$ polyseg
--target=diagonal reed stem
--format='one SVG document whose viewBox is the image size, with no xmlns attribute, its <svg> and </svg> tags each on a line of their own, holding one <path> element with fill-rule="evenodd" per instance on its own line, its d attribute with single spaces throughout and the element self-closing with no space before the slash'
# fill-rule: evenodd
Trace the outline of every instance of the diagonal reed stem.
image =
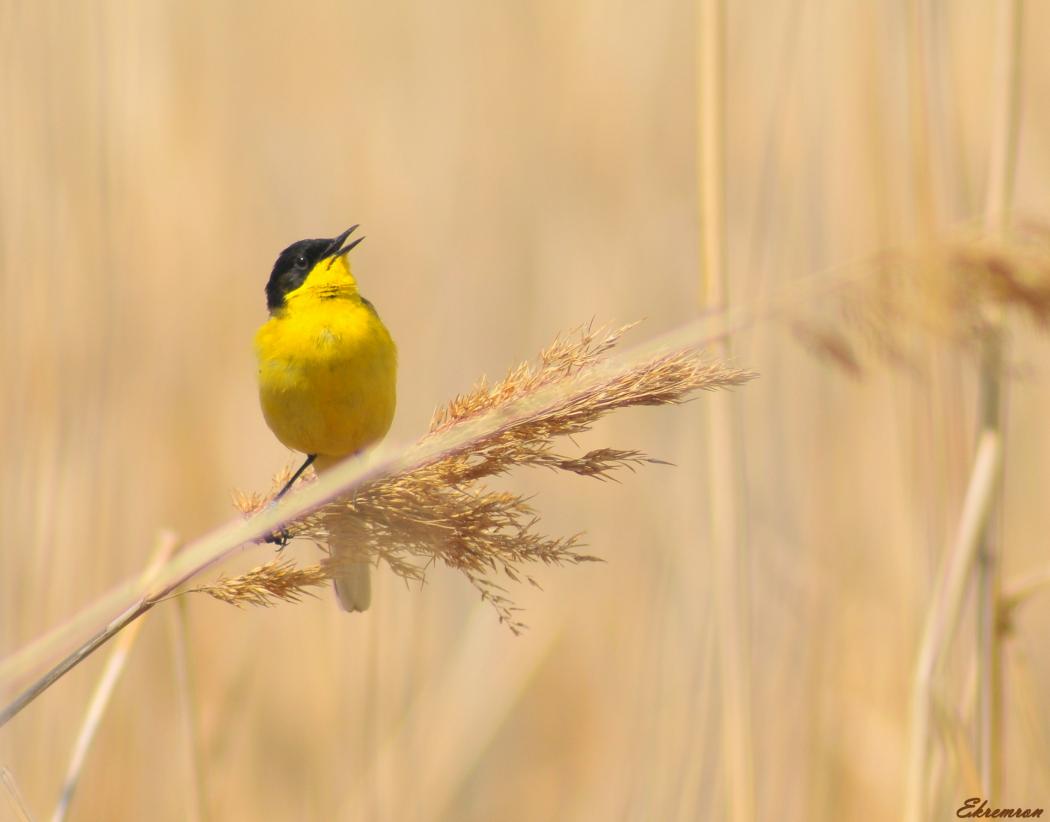
<svg viewBox="0 0 1050 822">
<path fill-rule="evenodd" d="M 0 663 L 0 691 L 12 691 L 18 683 L 49 662 L 59 650 L 79 641 L 76 647 L 20 693 L 0 711 L 1 727 L 53 684 L 119 632 L 194 577 L 289 522 L 382 477 L 414 471 L 452 455 L 472 453 L 520 426 L 523 421 L 565 407 L 567 386 L 556 384 L 511 401 L 399 450 L 388 446 L 339 464 L 318 481 L 288 496 L 249 519 L 231 522 L 190 543 L 159 570 L 152 585 L 137 578 L 126 582 L 50 633 Z M 619 355 L 614 355 L 573 376 L 570 394 L 574 398 L 650 367 L 673 352 L 692 351 L 754 322 L 759 313 L 753 308 L 731 315 L 725 312 L 709 316 Z"/>
<path fill-rule="evenodd" d="M 91 698 L 71 755 L 70 762 L 57 805 L 51 817 L 52 822 L 63 822 L 67 816 L 89 751 L 114 691 L 123 671 L 142 624 L 137 622 L 121 635 L 108 659 Z M 144 579 L 151 580 L 158 570 L 177 548 L 178 542 L 174 535 L 166 533 L 161 535 L 153 557 L 143 575 Z"/>
</svg>

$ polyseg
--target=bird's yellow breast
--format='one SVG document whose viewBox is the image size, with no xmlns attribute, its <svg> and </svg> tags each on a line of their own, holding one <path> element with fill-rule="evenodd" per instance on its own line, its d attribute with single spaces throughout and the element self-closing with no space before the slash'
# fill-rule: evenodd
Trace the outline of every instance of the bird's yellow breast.
<svg viewBox="0 0 1050 822">
<path fill-rule="evenodd" d="M 255 346 L 258 358 L 260 403 L 267 423 L 282 444 L 300 452 L 338 458 L 348 456 L 383 438 L 392 423 L 396 400 L 396 348 L 389 333 L 372 306 L 359 296 L 351 277 L 349 285 L 337 282 L 308 281 L 296 292 L 289 294 L 285 308 L 274 314 L 256 333 Z"/>
</svg>

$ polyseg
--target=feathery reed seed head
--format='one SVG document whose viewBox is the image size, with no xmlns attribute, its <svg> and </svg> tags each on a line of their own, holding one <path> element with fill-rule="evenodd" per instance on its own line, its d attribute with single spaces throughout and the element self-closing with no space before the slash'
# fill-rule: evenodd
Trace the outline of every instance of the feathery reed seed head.
<svg viewBox="0 0 1050 822">
<path fill-rule="evenodd" d="M 300 602 L 304 596 L 316 596 L 313 588 L 326 584 L 330 577 L 330 569 L 324 564 L 302 567 L 287 559 L 274 559 L 241 575 L 233 577 L 221 577 L 215 584 L 193 587 L 186 592 L 205 593 L 220 601 L 239 606 L 244 605 L 267 606 L 282 602 Z"/>
<path fill-rule="evenodd" d="M 559 440 L 587 431 L 599 418 L 619 408 L 679 404 L 697 391 L 729 388 L 749 381 L 755 374 L 703 359 L 694 348 L 683 348 L 620 367 L 608 367 L 603 357 L 632 325 L 612 330 L 587 326 L 557 338 L 533 364 L 522 363 L 493 385 L 483 380 L 436 412 L 424 440 L 428 441 L 466 424 L 478 425 L 478 433 L 416 469 L 376 478 L 292 525 L 292 533 L 325 544 L 331 537 L 358 549 L 354 560 L 382 561 L 406 581 L 422 583 L 427 566 L 437 561 L 461 572 L 515 633 L 524 627 L 499 578 L 538 585 L 523 569 L 533 564 L 560 565 L 597 561 L 596 557 L 583 553 L 579 534 L 563 538 L 547 536 L 539 530 L 539 515 L 520 494 L 486 488 L 481 481 L 521 467 L 541 467 L 606 480 L 622 469 L 657 462 L 639 451 L 600 448 L 575 456 L 560 451 Z M 225 601 L 264 604 L 294 600 L 297 570 L 307 591 L 331 574 L 330 563 L 298 570 L 286 563 L 269 563 L 243 576 L 200 589 Z M 269 503 L 272 495 L 238 494 L 234 504 L 248 516 Z M 289 470 L 275 480 L 275 490 L 289 477 Z"/>
<path fill-rule="evenodd" d="M 839 289 L 840 316 L 830 321 L 795 320 L 795 333 L 805 345 L 856 377 L 863 372 L 863 363 L 869 356 L 917 371 L 920 360 L 914 348 L 920 339 L 915 330 L 972 350 L 983 337 L 995 312 L 1015 311 L 1042 329 L 1050 328 L 1050 229 L 1027 225 L 999 238 L 976 235 L 958 236 L 905 253 L 884 256 L 876 262 L 876 275 L 852 281 Z"/>
</svg>

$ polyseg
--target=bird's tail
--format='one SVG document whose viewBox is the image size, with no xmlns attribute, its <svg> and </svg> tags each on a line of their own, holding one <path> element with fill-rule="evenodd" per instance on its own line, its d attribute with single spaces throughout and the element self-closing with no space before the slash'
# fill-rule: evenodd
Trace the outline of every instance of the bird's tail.
<svg viewBox="0 0 1050 822">
<path fill-rule="evenodd" d="M 334 577 L 334 586 L 336 594 L 342 608 L 348 612 L 362 612 L 368 609 L 371 601 L 371 571 L 370 564 L 366 562 L 351 562 Z M 333 556 L 337 556 L 336 545 L 331 545 Z"/>
<path fill-rule="evenodd" d="M 356 561 L 357 553 L 352 546 L 336 532 L 330 534 L 329 547 L 332 560 L 337 564 L 337 570 L 333 578 L 335 591 L 341 607 L 348 612 L 362 612 L 368 610 L 371 600 L 371 566 L 367 560 Z M 315 469 L 319 474 L 338 464 L 339 459 L 318 455 L 314 463 Z"/>
</svg>

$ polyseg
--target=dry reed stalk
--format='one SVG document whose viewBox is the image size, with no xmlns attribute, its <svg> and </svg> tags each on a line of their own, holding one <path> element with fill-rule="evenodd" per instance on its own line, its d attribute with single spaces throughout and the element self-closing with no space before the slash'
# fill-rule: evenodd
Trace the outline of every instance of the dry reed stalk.
<svg viewBox="0 0 1050 822">
<path fill-rule="evenodd" d="M 530 577 L 519 573 L 521 562 L 585 562 L 575 539 L 554 540 L 535 531 L 536 516 L 523 499 L 482 489 L 476 481 L 521 466 L 545 467 L 603 479 L 619 469 L 651 460 L 633 451 L 598 449 L 579 456 L 563 455 L 554 448 L 553 438 L 577 435 L 610 411 L 630 406 L 677 404 L 696 391 L 725 389 L 751 380 L 752 373 L 700 359 L 699 347 L 752 319 L 743 311 L 740 316 L 707 318 L 655 341 L 624 357 L 602 357 L 618 338 L 617 332 L 601 337 L 595 329 L 583 331 L 578 341 L 559 340 L 536 369 L 517 370 L 491 389 L 481 384 L 436 421 L 431 432 L 414 445 L 395 452 L 387 450 L 348 460 L 317 480 L 246 520 L 232 522 L 187 545 L 158 571 L 152 584 L 139 579 L 128 581 L 21 651 L 0 662 L 0 688 L 9 689 L 27 672 L 38 668 L 74 635 L 91 634 L 0 710 L 1 727 L 70 670 L 126 627 L 194 578 L 247 545 L 298 519 L 303 534 L 325 538 L 329 528 L 345 528 L 364 536 L 363 548 L 409 579 L 418 579 L 426 563 L 437 559 L 463 572 L 513 625 L 513 607 L 489 574 L 504 573 L 509 579 Z M 282 591 L 305 593 L 313 583 L 284 579 Z M 267 572 L 249 583 L 248 603 L 252 586 L 267 586 Z M 365 513 L 375 515 L 373 522 L 363 523 Z"/>
<path fill-rule="evenodd" d="M 714 606 L 722 704 L 721 735 L 728 817 L 735 822 L 748 822 L 754 818 L 754 774 L 751 707 L 748 554 L 740 532 L 740 445 L 731 396 L 713 397 L 707 408 L 709 458 L 707 492 L 710 502 L 708 535 L 714 559 Z M 729 304 L 725 246 L 724 182 L 725 82 L 725 0 L 699 0 L 697 12 L 698 34 L 698 164 L 700 269 L 703 283 L 703 308 L 724 312 Z M 730 357 L 728 339 L 719 342 L 715 349 L 720 358 Z"/>
<path fill-rule="evenodd" d="M 121 634 L 106 663 L 88 705 L 82 725 L 75 742 L 60 797 L 52 816 L 52 822 L 61 822 L 66 818 L 91 746 L 112 696 L 143 623 L 139 620 Z M 159 543 L 143 576 L 149 581 L 176 549 L 178 542 L 174 534 L 164 533 L 159 539 Z"/>
<path fill-rule="evenodd" d="M 172 647 L 177 690 L 187 754 L 187 765 L 190 776 L 189 782 L 191 786 L 187 800 L 188 809 L 187 818 L 193 822 L 200 822 L 209 818 L 205 777 L 204 756 L 198 731 L 195 682 L 193 674 L 192 655 L 188 652 L 187 603 L 185 599 L 179 598 L 171 612 Z"/>
<path fill-rule="evenodd" d="M 525 627 L 500 578 L 539 586 L 526 568 L 537 563 L 548 565 L 580 564 L 598 559 L 580 551 L 579 535 L 557 539 L 538 531 L 539 515 L 521 495 L 487 489 L 480 481 L 523 467 L 541 467 L 599 479 L 611 479 L 617 471 L 657 461 L 637 452 L 602 447 L 577 456 L 559 451 L 557 440 L 581 434 L 609 411 L 632 406 L 678 404 L 697 390 L 732 387 L 748 380 L 752 374 L 701 360 L 692 350 L 681 350 L 660 356 L 592 385 L 581 381 L 600 365 L 628 327 L 611 331 L 589 327 L 559 338 L 541 354 L 537 364 L 522 363 L 493 385 L 483 381 L 436 412 L 423 442 L 479 420 L 511 404 L 551 391 L 551 399 L 536 404 L 529 413 L 504 425 L 468 450 L 454 450 L 426 465 L 358 486 L 351 497 L 332 503 L 291 526 L 292 533 L 324 544 L 334 537 L 358 550 L 351 560 L 382 561 L 408 582 L 423 582 L 426 567 L 436 561 L 463 573 L 515 634 Z M 232 603 L 268 604 L 297 596 L 332 575 L 332 560 L 302 570 L 286 563 L 264 566 L 239 579 L 208 587 L 207 593 Z M 269 496 L 239 494 L 236 501 L 242 512 L 250 516 L 269 505 Z M 301 583 L 291 578 L 292 573 L 306 575 Z"/>
<path fill-rule="evenodd" d="M 1000 629 L 1001 573 L 1001 536 L 989 517 L 981 538 L 977 571 L 977 635 L 978 689 L 977 750 L 983 797 L 994 804 L 1000 793 L 1002 778 L 1002 635 Z M 998 6 L 994 75 L 994 100 L 998 109 L 992 119 L 993 130 L 990 151 L 989 175 L 985 206 L 985 222 L 995 237 L 1004 234 L 1009 222 L 1019 131 L 1020 64 L 1022 9 L 1021 0 L 1002 0 Z M 1003 316 L 994 316 L 983 341 L 979 405 L 981 431 L 1003 436 L 1002 410 L 1005 402 L 1004 372 L 1006 339 Z M 994 504 L 1001 511 L 1001 498 Z"/>
<path fill-rule="evenodd" d="M 910 0 L 908 19 L 908 44 L 909 118 L 912 170 L 920 242 L 924 244 L 935 236 L 940 214 L 938 175 L 939 156 L 932 149 L 937 126 L 933 118 L 935 96 L 934 92 L 931 42 L 933 25 L 931 4 L 922 0 Z"/>
<path fill-rule="evenodd" d="M 927 615 L 912 685 L 911 724 L 905 805 L 905 819 L 909 822 L 919 822 L 927 818 L 930 786 L 929 774 L 934 710 L 934 689 L 937 675 L 957 630 L 969 579 L 977 557 L 980 537 L 992 507 L 1001 476 L 1002 446 L 1000 438 L 993 432 L 984 432 L 979 443 L 956 537 L 950 551 L 946 553 L 936 578 L 935 589 Z"/>
<path fill-rule="evenodd" d="M 41 642 L 31 644 L 24 654 L 31 658 L 56 641 L 56 637 L 92 621 L 89 617 L 95 613 L 105 613 L 113 608 L 115 603 L 121 603 L 124 609 L 104 623 L 87 639 L 23 691 L 0 712 L 1 727 L 59 679 L 129 625 L 148 611 L 181 583 L 176 580 L 154 594 L 150 594 L 151 580 L 141 573 L 135 580 L 129 581 L 73 620 L 45 636 Z M 159 566 L 151 575 L 157 581 L 184 564 L 186 558 L 176 556 Z M 4 668 L 10 667 L 13 672 L 7 676 L 12 678 L 32 664 L 17 653 L 12 658 L 4 661 Z M 132 599 L 136 595 L 129 592 L 140 592 L 137 599 Z M 130 604 L 123 601 L 132 598 Z"/>
<path fill-rule="evenodd" d="M 1050 324 L 1050 261 L 1045 230 L 1025 234 L 1008 223 L 1017 146 L 1020 24 L 1021 5 L 1013 0 L 1000 3 L 995 50 L 996 115 L 993 122 L 983 236 L 933 249 L 934 264 L 925 267 L 922 277 L 905 278 L 908 296 L 896 295 L 897 305 L 908 299 L 931 327 L 974 348 L 980 359 L 979 435 L 983 443 L 991 436 L 1001 443 L 1003 436 L 1002 414 L 1006 365 L 1004 325 L 1010 311 L 1024 315 L 1045 330 Z M 976 578 L 977 624 L 974 694 L 977 704 L 977 765 L 981 795 L 993 803 L 1001 788 L 1002 634 L 1008 606 L 1002 598 L 998 541 L 988 513 L 978 536 L 975 561 L 968 571 Z M 937 781 L 929 764 L 915 761 L 917 747 L 929 747 L 929 728 L 920 715 L 913 730 L 912 765 L 909 774 L 909 818 L 918 818 Z M 923 668 L 930 660 L 921 654 L 915 681 L 932 674 Z M 983 466 L 975 459 L 971 484 Z M 998 498 L 987 502 L 993 511 L 999 506 Z M 947 654 L 946 645 L 930 653 Z M 913 803 L 924 802 L 920 811 Z M 943 639 L 949 643 L 955 632 Z"/>
</svg>

